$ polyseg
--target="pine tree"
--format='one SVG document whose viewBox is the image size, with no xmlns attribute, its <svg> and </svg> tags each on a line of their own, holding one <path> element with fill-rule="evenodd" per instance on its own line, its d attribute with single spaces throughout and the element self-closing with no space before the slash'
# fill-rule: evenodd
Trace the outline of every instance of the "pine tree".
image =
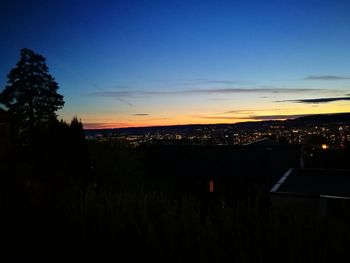
<svg viewBox="0 0 350 263">
<path fill-rule="evenodd" d="M 7 77 L 8 78 L 6 87 L 0 95 L 0 103 L 5 105 L 17 128 L 19 133 L 33 132 L 33 129 L 47 127 L 57 120 L 56 111 L 64 106 L 63 96 L 57 93 L 58 88 L 58 84 L 50 74 L 46 63 L 46 59 L 41 55 L 35 53 L 29 49 L 25 48 L 21 50 L 21 58 L 14 68 L 10 72 Z"/>
</svg>

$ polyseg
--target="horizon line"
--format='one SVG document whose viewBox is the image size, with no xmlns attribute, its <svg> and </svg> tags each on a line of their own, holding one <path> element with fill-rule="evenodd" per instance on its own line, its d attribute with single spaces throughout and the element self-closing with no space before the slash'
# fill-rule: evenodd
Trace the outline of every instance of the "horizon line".
<svg viewBox="0 0 350 263">
<path fill-rule="evenodd" d="M 300 114 L 300 116 L 293 118 L 279 118 L 267 120 L 261 119 L 263 120 L 257 120 L 259 119 L 247 121 L 241 121 L 229 123 L 224 123 L 226 122 L 220 123 L 196 123 L 180 124 L 160 125 L 140 126 L 117 127 L 94 128 L 85 128 L 83 123 L 84 130 L 96 130 L 117 129 L 129 129 L 146 128 L 165 127 L 186 126 L 192 126 L 199 125 L 197 126 L 214 125 L 233 125 L 242 123 L 261 122 L 268 122 L 279 121 L 281 122 L 289 120 L 293 120 L 304 117 L 327 115 L 349 114 L 350 114 L 350 112 L 339 112 L 337 113 L 329 113 L 309 114 Z M 292 114 L 291 117 L 293 116 Z"/>
</svg>

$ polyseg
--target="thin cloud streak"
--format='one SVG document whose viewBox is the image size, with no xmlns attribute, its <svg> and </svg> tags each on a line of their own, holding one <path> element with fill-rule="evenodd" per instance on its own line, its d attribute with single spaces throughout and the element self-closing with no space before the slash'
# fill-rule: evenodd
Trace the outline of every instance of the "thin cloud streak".
<svg viewBox="0 0 350 263">
<path fill-rule="evenodd" d="M 135 113 L 137 114 L 132 114 L 132 116 L 148 116 L 151 114 L 143 113 Z"/>
<path fill-rule="evenodd" d="M 310 114 L 295 114 L 293 115 L 273 115 L 255 116 L 249 116 L 250 119 L 257 120 L 278 120 L 293 119 L 297 118 L 312 115 Z"/>
<path fill-rule="evenodd" d="M 251 110 L 247 109 L 245 110 L 235 110 L 227 111 L 221 114 L 234 114 L 247 113 L 245 114 L 259 111 L 277 111 L 281 109 L 253 109 Z"/>
<path fill-rule="evenodd" d="M 192 89 L 173 91 L 103 91 L 88 93 L 87 96 L 102 97 L 130 97 L 145 96 L 160 95 L 193 94 L 225 94 L 246 93 L 276 93 L 285 94 L 296 93 L 315 92 L 326 91 L 323 89 L 310 89 L 304 88 L 300 89 L 296 88 L 225 88 L 223 89 Z"/>
<path fill-rule="evenodd" d="M 350 77 L 344 76 L 328 75 L 311 75 L 313 76 L 308 76 L 303 79 L 306 80 L 343 80 L 350 79 Z"/>
<path fill-rule="evenodd" d="M 350 100 L 350 97 L 334 97 L 330 98 L 321 98 L 307 99 L 289 100 L 275 101 L 278 102 L 290 102 L 297 103 L 314 104 L 327 103 L 339 101 L 346 101 Z"/>
<path fill-rule="evenodd" d="M 241 117 L 237 117 L 223 116 L 200 116 L 196 115 L 192 117 L 194 117 L 204 119 L 219 119 L 226 120 L 241 119 L 247 119 L 250 117 L 245 118 Z"/>
<path fill-rule="evenodd" d="M 210 84 L 236 84 L 241 82 L 242 81 L 232 80 L 223 80 L 211 79 L 213 80 L 205 79 L 196 79 L 194 80 L 188 80 L 182 84 L 185 85 L 193 85 Z"/>
<path fill-rule="evenodd" d="M 233 84 L 238 83 L 241 81 L 227 80 L 210 80 L 206 81 L 206 83 L 215 84 Z"/>
<path fill-rule="evenodd" d="M 199 79 L 176 80 L 175 83 L 182 85 L 189 86 L 193 85 L 210 84 L 235 84 L 243 82 L 241 81 L 236 80 L 218 79 L 213 79 L 197 78 Z"/>
<path fill-rule="evenodd" d="M 232 100 L 232 98 L 208 98 L 209 101 L 225 101 Z"/>
<path fill-rule="evenodd" d="M 320 91 L 323 89 L 305 89 L 285 88 L 225 88 L 223 89 L 207 89 L 187 90 L 183 91 L 183 93 L 220 93 L 224 94 L 237 93 L 292 93 L 307 92 L 311 92 Z"/>
<path fill-rule="evenodd" d="M 108 122 L 100 123 L 95 123 L 83 122 L 84 129 L 104 129 L 114 127 L 127 127 L 131 125 L 128 123 L 106 123 Z"/>
<path fill-rule="evenodd" d="M 311 114 L 297 114 L 293 115 L 260 115 L 262 116 L 251 115 L 244 117 L 224 116 L 196 116 L 194 117 L 205 119 L 211 119 L 230 120 L 274 120 L 278 120 L 293 119 L 310 115 Z"/>
</svg>

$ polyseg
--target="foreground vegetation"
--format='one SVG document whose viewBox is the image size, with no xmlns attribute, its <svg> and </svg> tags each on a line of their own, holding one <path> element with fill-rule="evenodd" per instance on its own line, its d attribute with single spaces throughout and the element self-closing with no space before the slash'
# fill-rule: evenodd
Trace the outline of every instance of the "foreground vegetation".
<svg viewBox="0 0 350 263">
<path fill-rule="evenodd" d="M 273 207 L 260 207 L 259 202 L 248 200 L 240 201 L 230 207 L 222 208 L 216 203 L 212 202 L 209 195 L 204 199 L 188 194 L 175 199 L 165 192 L 151 190 L 144 185 L 145 179 L 142 166 L 142 156 L 137 151 L 119 143 L 90 143 L 86 148 L 88 163 L 81 160 L 77 163 L 76 151 L 62 142 L 55 147 L 56 157 L 52 162 L 52 146 L 43 145 L 45 153 L 37 149 L 30 154 L 26 151 L 17 152 L 3 165 L 7 167 L 1 178 L 1 198 L 0 202 L 2 214 L 1 235 L 6 245 L 4 250 L 13 258 L 27 259 L 32 258 L 53 261 L 60 261 L 72 254 L 79 259 L 101 259 L 111 257 L 116 261 L 133 260 L 139 259 L 168 262 L 185 262 L 189 261 L 210 262 L 234 261 L 239 262 L 264 262 L 277 259 L 286 262 L 333 262 L 340 261 L 348 255 L 348 247 L 350 243 L 350 226 L 346 220 L 331 218 L 322 218 L 317 214 L 292 210 L 283 210 Z M 71 154 L 57 154 L 66 147 Z"/>
</svg>

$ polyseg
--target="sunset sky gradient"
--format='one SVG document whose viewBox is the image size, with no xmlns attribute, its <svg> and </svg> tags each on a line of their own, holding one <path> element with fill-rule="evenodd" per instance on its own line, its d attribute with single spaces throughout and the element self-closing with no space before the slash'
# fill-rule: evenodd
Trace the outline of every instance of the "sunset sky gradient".
<svg viewBox="0 0 350 263">
<path fill-rule="evenodd" d="M 50 72 L 59 84 L 61 94 L 65 96 L 66 105 L 59 113 L 59 117 L 69 122 L 74 115 L 81 118 L 86 128 L 96 128 L 209 123 L 230 123 L 254 120 L 285 119 L 309 114 L 350 112 L 350 1 L 206 1 L 150 1 L 16 0 L 1 0 L 0 5 L 0 30 L 1 38 L 0 91 L 6 86 L 6 76 L 18 61 L 20 49 L 26 47 L 46 57 Z"/>
</svg>

